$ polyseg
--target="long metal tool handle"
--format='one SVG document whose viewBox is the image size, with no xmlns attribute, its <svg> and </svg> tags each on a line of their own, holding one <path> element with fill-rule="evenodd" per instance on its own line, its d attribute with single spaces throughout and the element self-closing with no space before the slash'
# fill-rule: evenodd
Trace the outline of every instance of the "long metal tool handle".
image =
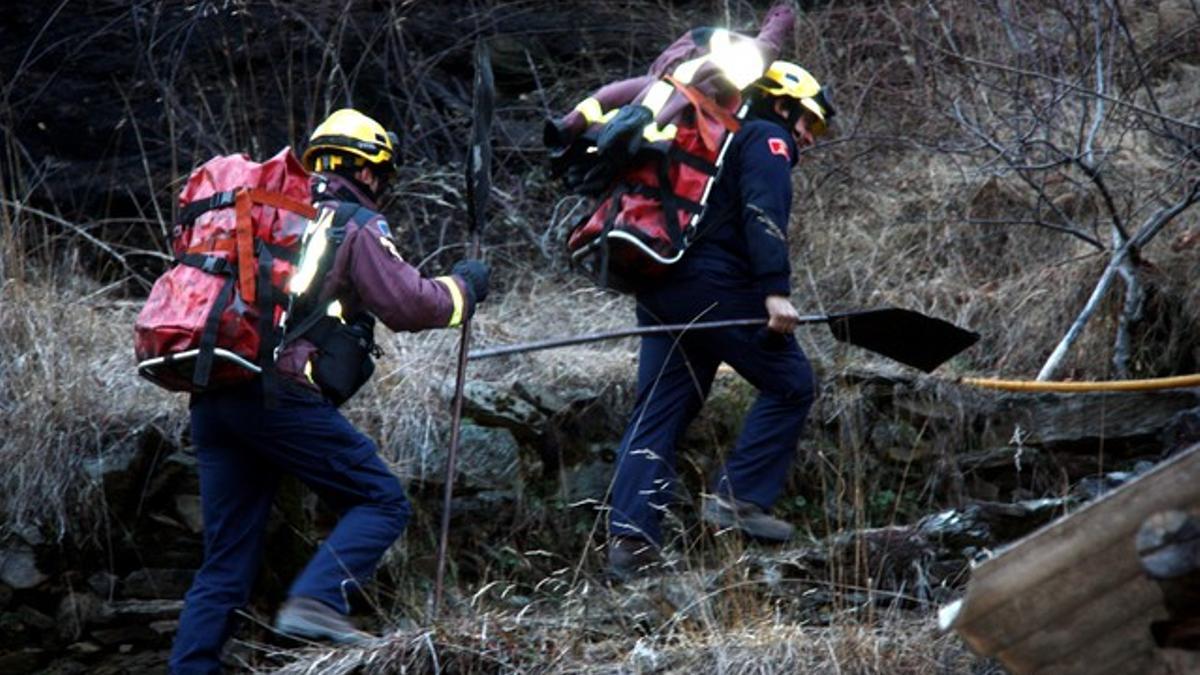
<svg viewBox="0 0 1200 675">
<path fill-rule="evenodd" d="M 690 323 L 646 326 L 583 334 L 560 338 L 553 338 L 525 343 L 488 348 L 470 352 L 468 356 L 469 360 L 475 360 L 589 343 L 622 338 L 664 333 L 683 332 L 741 326 L 767 325 L 767 318 L 733 319 Z M 813 323 L 827 321 L 831 318 L 827 315 L 800 316 L 800 323 Z"/>
<path fill-rule="evenodd" d="M 836 340 L 868 350 L 901 363 L 929 372 L 976 343 L 980 338 L 979 334 L 940 319 L 902 308 L 886 307 L 820 315 L 799 316 L 798 324 L 826 323 Z M 521 344 L 500 346 L 469 353 L 468 359 L 479 359 L 627 337 L 702 330 L 735 326 L 765 325 L 764 317 L 735 319 L 656 326 L 647 326 L 543 340 Z"/>
<path fill-rule="evenodd" d="M 478 258 L 481 249 L 480 236 L 485 223 L 486 212 L 491 186 L 490 176 L 492 155 L 490 141 L 494 99 L 494 85 L 490 59 L 486 44 L 480 38 L 475 46 L 475 74 L 473 98 L 473 115 L 471 141 L 466 160 L 466 173 L 468 222 L 471 238 L 471 257 Z M 455 478 L 470 336 L 470 318 L 462 323 L 457 364 L 455 391 L 452 406 L 451 435 L 444 481 L 443 502 L 435 582 L 433 613 L 436 618 L 442 605 L 446 561 L 447 557 L 453 488 Z"/>
</svg>

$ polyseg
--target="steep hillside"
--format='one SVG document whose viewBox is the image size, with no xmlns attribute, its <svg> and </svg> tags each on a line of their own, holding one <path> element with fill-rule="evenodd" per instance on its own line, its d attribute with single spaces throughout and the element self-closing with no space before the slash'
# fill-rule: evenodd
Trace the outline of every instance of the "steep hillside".
<svg viewBox="0 0 1200 675">
<path fill-rule="evenodd" d="M 931 625 L 931 612 L 961 587 L 970 559 L 1103 492 L 1194 437 L 1194 391 L 1122 396 L 1006 396 L 958 386 L 959 375 L 1035 378 L 1081 313 L 1088 319 L 1048 376 L 1059 380 L 1196 373 L 1200 290 L 1194 276 L 1200 193 L 1200 10 L 1186 2 L 804 2 L 788 54 L 830 85 L 840 113 L 832 135 L 804 153 L 797 171 L 791 235 L 796 306 L 809 313 L 898 304 L 980 331 L 982 342 L 928 377 L 836 341 L 820 326 L 799 334 L 823 384 L 782 511 L 806 536 L 796 548 L 774 552 L 702 531 L 689 504 L 674 516 L 671 550 L 683 573 L 623 591 L 600 584 L 602 517 L 614 450 L 631 401 L 637 345 L 623 340 L 472 364 L 463 474 L 456 490 L 451 602 L 439 623 L 428 619 L 456 334 L 379 335 L 385 354 L 370 385 L 344 409 L 409 485 L 418 513 L 365 603 L 369 623 L 391 637 L 368 650 L 297 650 L 264 629 L 288 578 L 327 529 L 331 517 L 298 485 L 290 486 L 273 521 L 268 565 L 230 659 L 249 670 L 303 672 L 709 672 L 998 673 Z M 690 26 L 718 24 L 751 31 L 770 3 L 347 2 L 204 1 L 176 3 L 84 1 L 7 7 L 0 25 L 0 341 L 9 357 L 0 366 L 0 672 L 146 672 L 161 667 L 180 598 L 201 551 L 186 399 L 157 389 L 134 374 L 129 329 L 148 287 L 167 264 L 176 192 L 191 168 L 214 154 L 241 151 L 258 157 L 297 144 L 327 111 L 351 103 L 400 129 L 404 165 L 384 207 L 408 258 L 434 274 L 460 258 L 466 242 L 461 162 L 469 123 L 471 48 L 478 37 L 491 45 L 497 81 L 494 190 L 483 254 L 495 267 L 493 296 L 475 322 L 474 344 L 489 345 L 624 327 L 633 322 L 633 299 L 597 289 L 566 264 L 565 227 L 583 206 L 550 182 L 540 138 L 543 117 L 564 111 L 603 82 L 640 73 L 659 50 Z M 705 472 L 735 436 L 750 390 L 726 372 L 684 448 L 683 482 L 694 497 Z"/>
</svg>

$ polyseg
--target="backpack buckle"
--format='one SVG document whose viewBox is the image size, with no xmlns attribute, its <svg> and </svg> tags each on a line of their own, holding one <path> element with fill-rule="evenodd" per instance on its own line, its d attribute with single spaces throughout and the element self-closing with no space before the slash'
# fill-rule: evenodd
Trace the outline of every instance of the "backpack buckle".
<svg viewBox="0 0 1200 675">
<path fill-rule="evenodd" d="M 236 191 L 231 190 L 217 193 L 210 198 L 210 209 L 228 208 L 234 205 L 236 200 Z"/>
</svg>

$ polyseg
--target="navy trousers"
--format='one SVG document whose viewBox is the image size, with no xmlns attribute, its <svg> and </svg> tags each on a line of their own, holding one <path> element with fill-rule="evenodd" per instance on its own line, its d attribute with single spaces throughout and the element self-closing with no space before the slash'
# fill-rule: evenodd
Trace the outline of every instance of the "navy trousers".
<svg viewBox="0 0 1200 675">
<path fill-rule="evenodd" d="M 403 531 L 411 511 L 402 486 L 379 457 L 374 443 L 351 425 L 332 405 L 317 395 L 288 385 L 282 385 L 277 408 L 264 408 L 260 387 L 252 385 L 194 396 L 191 409 L 192 435 L 199 466 L 206 557 L 189 590 L 170 658 L 171 673 L 220 673 L 219 654 L 233 627 L 234 612 L 247 602 L 262 556 L 265 528 L 280 475 L 291 472 L 342 514 L 336 526 L 289 590 L 289 595 L 314 598 L 343 613 L 348 613 L 348 590 L 370 578 L 383 554 Z"/>
<path fill-rule="evenodd" d="M 725 362 L 760 391 L 744 422 L 738 441 L 712 479 L 712 491 L 770 509 L 783 490 L 800 435 L 816 393 L 810 364 L 793 336 L 772 334 L 753 326 L 642 337 L 639 359 L 637 402 L 620 446 L 610 501 L 610 533 L 662 543 L 660 519 L 674 495 L 676 443 L 705 402 L 719 364 Z M 638 322 L 645 324 L 766 316 L 761 293 L 680 283 L 651 294 L 639 295 Z"/>
</svg>

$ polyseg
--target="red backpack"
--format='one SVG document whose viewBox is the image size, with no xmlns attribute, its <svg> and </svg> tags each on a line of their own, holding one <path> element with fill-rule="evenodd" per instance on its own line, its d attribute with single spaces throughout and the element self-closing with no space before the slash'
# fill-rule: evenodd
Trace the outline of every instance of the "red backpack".
<svg viewBox="0 0 1200 675">
<path fill-rule="evenodd" d="M 692 238 L 710 189 L 717 176 L 724 151 L 740 123 L 734 112 L 741 104 L 740 97 L 732 97 L 724 107 L 694 88 L 667 76 L 667 80 L 689 101 L 690 111 L 680 119 L 673 139 L 652 143 L 642 149 L 628 165 L 620 169 L 589 215 L 578 222 L 569 232 L 567 247 L 572 260 L 598 278 L 601 285 L 624 291 L 636 290 L 664 273 L 668 265 L 678 261 Z"/>
<path fill-rule="evenodd" d="M 303 236 L 317 211 L 311 204 L 310 175 L 287 147 L 265 162 L 256 163 L 243 154 L 215 157 L 193 171 L 180 197 L 180 212 L 172 242 L 177 264 L 157 280 L 135 323 L 134 342 L 139 374 L 168 390 L 196 392 L 244 381 L 273 370 L 274 351 L 281 341 L 281 327 L 288 301 L 287 284 L 296 268 Z"/>
</svg>

